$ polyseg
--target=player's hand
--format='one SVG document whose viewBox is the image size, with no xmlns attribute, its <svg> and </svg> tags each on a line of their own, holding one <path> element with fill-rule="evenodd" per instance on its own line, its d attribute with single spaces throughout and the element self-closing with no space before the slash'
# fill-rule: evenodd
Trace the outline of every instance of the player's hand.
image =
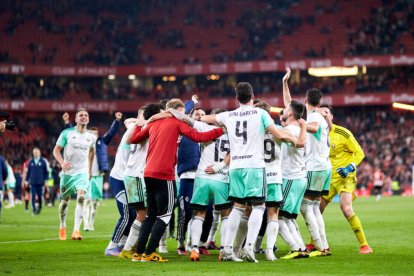
<svg viewBox="0 0 414 276">
<path fill-rule="evenodd" d="M 89 180 L 91 180 L 92 176 L 92 170 L 90 168 L 89 173 Z"/>
<path fill-rule="evenodd" d="M 306 121 L 304 119 L 300 118 L 298 121 L 300 127 L 306 127 Z"/>
<path fill-rule="evenodd" d="M 339 168 L 336 170 L 338 173 L 342 178 L 346 178 L 348 175 L 350 173 L 355 171 L 355 165 L 351 163 L 347 167 L 343 167 Z"/>
<path fill-rule="evenodd" d="M 318 108 L 317 111 L 319 113 L 325 118 L 327 118 L 329 114 L 329 113 L 328 111 L 324 109 Z"/>
<path fill-rule="evenodd" d="M 1 122 L 0 123 L 0 133 L 3 133 L 6 129 L 6 120 L 5 120 Z"/>
<path fill-rule="evenodd" d="M 139 118 L 141 119 L 136 119 L 135 124 L 137 126 L 142 126 L 140 127 L 144 126 L 147 121 L 145 119 Z"/>
<path fill-rule="evenodd" d="M 227 133 L 227 128 L 226 130 L 225 126 L 221 126 L 221 127 L 223 131 L 223 133 Z"/>
<path fill-rule="evenodd" d="M 64 172 L 67 172 L 72 169 L 72 167 L 71 163 L 65 162 L 64 164 L 63 162 L 62 169 Z"/>
<path fill-rule="evenodd" d="M 199 99 L 197 95 L 193 95 L 192 97 L 192 101 L 195 103 L 193 104 L 197 104 L 199 101 Z"/>
<path fill-rule="evenodd" d="M 62 117 L 63 120 L 65 124 L 69 124 L 69 120 L 70 118 L 68 113 L 66 112 L 65 112 Z"/>
<path fill-rule="evenodd" d="M 219 172 L 224 169 L 227 165 L 224 161 L 221 162 L 215 165 L 212 165 L 208 166 L 205 170 L 206 173 L 210 174 L 214 174 Z"/>
<path fill-rule="evenodd" d="M 287 83 L 290 77 L 291 73 L 291 71 L 289 67 L 286 67 L 286 73 L 283 78 L 283 83 Z"/>
<path fill-rule="evenodd" d="M 119 121 L 122 119 L 123 114 L 120 112 L 116 112 L 115 114 L 115 118 L 118 122 Z"/>
<path fill-rule="evenodd" d="M 208 174 L 215 174 L 216 173 L 213 168 L 213 165 L 211 165 L 209 166 L 205 169 L 205 172 Z"/>
</svg>

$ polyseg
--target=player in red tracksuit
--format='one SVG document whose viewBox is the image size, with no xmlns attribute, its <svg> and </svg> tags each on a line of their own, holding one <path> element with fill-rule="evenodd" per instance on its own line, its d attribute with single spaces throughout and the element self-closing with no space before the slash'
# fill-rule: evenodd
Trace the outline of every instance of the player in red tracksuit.
<svg viewBox="0 0 414 276">
<path fill-rule="evenodd" d="M 144 177 L 147 195 L 147 217 L 142 225 L 138 241 L 138 246 L 134 258 L 135 262 L 140 256 L 142 262 L 147 262 L 151 261 L 160 262 L 166 262 L 167 260 L 156 254 L 156 249 L 163 234 L 171 218 L 176 194 L 175 175 L 175 166 L 177 162 L 177 141 L 180 135 L 184 135 L 196 142 L 206 142 L 221 136 L 224 131 L 220 128 L 208 132 L 200 133 L 194 130 L 186 124 L 174 118 L 167 118 L 150 123 L 146 128 L 141 129 L 138 126 L 131 134 L 127 142 L 135 144 L 142 142 L 149 138 L 149 145 L 146 166 L 144 172 Z M 184 109 L 184 104 L 179 99 L 174 99 L 167 103 L 167 108 L 171 107 L 180 111 Z M 150 233 L 152 237 L 148 240 Z"/>
</svg>

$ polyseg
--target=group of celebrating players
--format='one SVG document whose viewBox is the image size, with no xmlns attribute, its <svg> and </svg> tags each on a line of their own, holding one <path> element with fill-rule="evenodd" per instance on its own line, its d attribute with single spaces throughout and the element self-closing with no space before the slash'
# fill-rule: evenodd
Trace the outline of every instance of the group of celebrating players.
<svg viewBox="0 0 414 276">
<path fill-rule="evenodd" d="M 193 110 L 190 116 L 185 115 L 185 106 L 180 99 L 171 99 L 164 107 L 156 103 L 146 105 L 139 110 L 137 118 L 126 119 L 125 124 L 127 129 L 118 148 L 110 179 L 120 215 L 110 242 L 105 251 L 106 255 L 117 256 L 143 262 L 167 262 L 159 253 L 166 252 L 166 229 L 172 218 L 177 191 L 176 180 L 177 147 L 182 140 L 188 138 L 195 142 L 200 153 L 200 160 L 195 174 L 194 187 L 190 205 L 193 213 L 188 225 L 188 242 L 191 261 L 199 261 L 202 232 L 208 206 L 213 200 L 214 209 L 221 217 L 219 261 L 257 262 L 254 248 L 257 242 L 265 211 L 267 215 L 265 255 L 267 260 L 275 261 L 274 249 L 278 233 L 290 248 L 290 252 L 280 259 L 302 258 L 331 255 L 322 214 L 323 210 L 336 194 L 340 194 L 341 208 L 359 241 L 361 254 L 373 253 L 367 242 L 359 219 L 352 209 L 356 179 L 356 167 L 364 157 L 363 151 L 349 130 L 332 123 L 332 107 L 321 104 L 322 94 L 319 89 L 309 89 L 306 93 L 305 105 L 291 98 L 288 85 L 291 70 L 287 69 L 283 82 L 284 109 L 280 114 L 280 125 L 276 125 L 270 116 L 270 107 L 266 102 L 254 98 L 253 89 L 249 83 L 239 82 L 234 90 L 241 106 L 232 112 L 219 108 L 213 110 L 210 115 L 198 114 Z M 71 194 L 77 194 L 73 239 L 82 239 L 79 231 L 94 153 L 96 138 L 87 128 L 90 116 L 84 108 L 76 113 L 76 127 L 62 131 L 53 154 L 62 167 L 63 175 L 61 182 L 62 199 L 59 210 L 61 220 L 59 236 L 61 240 L 66 240 L 66 225 L 67 207 Z M 312 242 L 305 246 L 296 221 L 299 212 L 303 214 Z M 59 153 L 64 148 L 64 157 Z"/>
</svg>

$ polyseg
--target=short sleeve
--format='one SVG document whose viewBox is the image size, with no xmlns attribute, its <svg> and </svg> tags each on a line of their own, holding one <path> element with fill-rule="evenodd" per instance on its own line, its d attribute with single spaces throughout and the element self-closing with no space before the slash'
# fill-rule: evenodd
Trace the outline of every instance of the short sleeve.
<svg viewBox="0 0 414 276">
<path fill-rule="evenodd" d="M 216 121 L 220 124 L 224 125 L 226 124 L 226 120 L 228 117 L 228 113 L 230 112 L 221 112 L 223 113 L 216 114 Z"/>
<path fill-rule="evenodd" d="M 66 146 L 67 142 L 68 132 L 68 130 L 64 130 L 60 135 L 56 143 L 57 146 L 62 147 L 62 148 Z"/>
<path fill-rule="evenodd" d="M 262 126 L 265 130 L 270 126 L 274 124 L 274 123 L 272 119 L 269 114 L 265 111 L 261 109 L 257 109 L 260 110 L 261 114 L 261 122 Z"/>
</svg>

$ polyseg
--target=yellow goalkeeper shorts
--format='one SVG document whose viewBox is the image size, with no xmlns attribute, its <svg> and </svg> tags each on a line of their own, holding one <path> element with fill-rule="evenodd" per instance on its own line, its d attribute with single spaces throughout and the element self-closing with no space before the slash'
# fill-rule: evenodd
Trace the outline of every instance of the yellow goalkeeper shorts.
<svg viewBox="0 0 414 276">
<path fill-rule="evenodd" d="M 345 178 L 340 177 L 339 174 L 332 177 L 328 195 L 324 195 L 323 198 L 331 202 L 335 195 L 339 194 L 343 192 L 349 193 L 352 194 L 354 200 L 356 196 L 355 195 L 356 183 L 357 179 L 355 173 L 351 173 L 353 174 L 350 174 Z"/>
</svg>

